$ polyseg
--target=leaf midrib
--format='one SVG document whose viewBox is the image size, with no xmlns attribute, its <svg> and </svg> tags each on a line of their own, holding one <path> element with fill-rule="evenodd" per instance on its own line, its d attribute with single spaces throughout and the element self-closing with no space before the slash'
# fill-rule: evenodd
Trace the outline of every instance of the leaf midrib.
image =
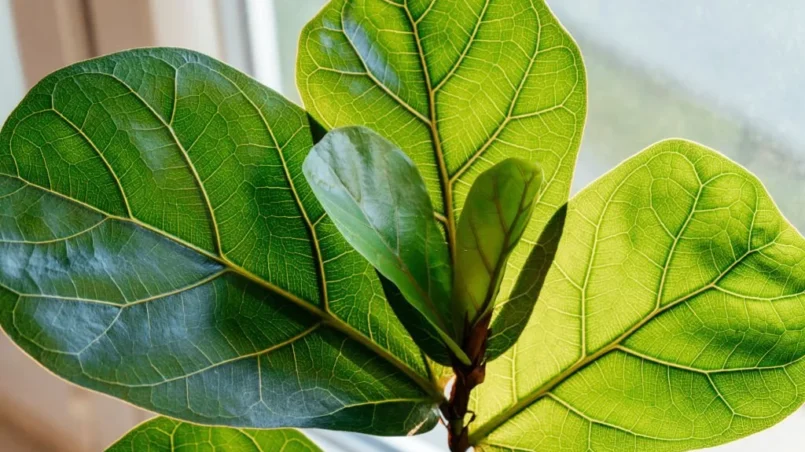
<svg viewBox="0 0 805 452">
<path fill-rule="evenodd" d="M 307 230 L 310 235 L 317 262 L 321 295 L 324 306 L 324 310 L 329 313 L 329 299 L 327 287 L 326 275 L 324 267 L 324 261 L 315 226 L 311 221 L 306 209 L 302 203 L 285 159 L 283 146 L 280 145 L 274 133 L 262 111 L 244 91 L 234 81 L 217 71 L 216 71 L 237 89 L 259 115 L 276 148 L 281 161 L 285 177 L 290 187 L 296 203 L 303 217 Z M 214 211 L 210 204 L 210 211 L 212 216 Z M 316 223 L 325 216 L 324 215 L 316 221 Z M 193 166 L 189 160 L 188 165 Z M 300 128 L 306 129 L 307 125 Z M 178 72 L 176 78 L 178 84 Z M 209 202 L 205 192 L 205 198 Z M 223 250 L 220 251 L 223 258 Z M 199 180 L 199 184 L 203 185 Z M 213 222 L 215 222 L 214 215 Z"/>
<path fill-rule="evenodd" d="M 432 86 L 430 75 L 418 29 L 418 22 L 414 20 L 406 1 L 403 6 L 412 29 L 414 39 L 418 50 L 418 54 L 424 77 L 425 87 L 428 95 L 429 117 L 428 127 L 431 135 L 441 188 L 447 238 L 448 248 L 451 262 L 456 263 L 456 223 L 453 208 L 452 186 L 446 164 L 442 147 L 441 139 L 438 129 L 435 98 L 435 91 Z M 468 50 L 481 22 L 479 17 L 478 26 L 467 44 Z"/>
<path fill-rule="evenodd" d="M 412 30 L 412 35 L 416 44 L 426 92 L 428 99 L 428 117 L 425 116 L 402 99 L 392 91 L 374 75 L 367 65 L 348 33 L 344 30 L 343 23 L 348 2 L 344 3 L 341 10 L 342 29 L 340 31 L 352 48 L 364 68 L 364 74 L 386 93 L 399 105 L 427 126 L 430 135 L 438 172 L 442 195 L 442 200 L 444 213 L 433 212 L 436 219 L 445 224 L 448 246 L 451 262 L 455 262 L 456 256 L 456 224 L 453 206 L 452 186 L 454 182 L 449 174 L 444 156 L 440 134 L 438 128 L 435 97 L 437 91 L 442 88 L 458 68 L 473 42 L 490 2 L 487 0 L 470 37 L 459 58 L 437 87 L 432 86 L 430 75 L 418 29 L 418 24 L 427 14 L 435 2 L 431 3 L 426 11 L 419 20 L 415 20 L 406 2 L 401 5 L 397 4 L 392 4 L 404 10 Z"/>
</svg>

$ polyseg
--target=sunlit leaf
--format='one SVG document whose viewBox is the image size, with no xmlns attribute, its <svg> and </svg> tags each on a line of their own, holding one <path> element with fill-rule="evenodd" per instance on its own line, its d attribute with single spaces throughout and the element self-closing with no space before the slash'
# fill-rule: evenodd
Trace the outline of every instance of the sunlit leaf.
<svg viewBox="0 0 805 452">
<path fill-rule="evenodd" d="M 455 253 L 456 223 L 471 184 L 480 173 L 506 158 L 517 157 L 537 164 L 543 172 L 545 187 L 538 197 L 533 217 L 524 234 L 524 241 L 514 249 L 500 291 L 502 303 L 510 297 L 519 271 L 555 210 L 566 203 L 586 113 L 586 78 L 579 50 L 542 0 L 333 0 L 302 30 L 297 65 L 297 84 L 306 108 L 315 119 L 328 129 L 356 124 L 368 126 L 397 145 L 416 163 L 426 182 L 438 214 L 444 219 L 449 245 Z"/>
<path fill-rule="evenodd" d="M 805 396 L 805 240 L 782 216 L 757 178 L 716 152 L 689 142 L 674 140 L 656 144 L 592 184 L 570 201 L 562 239 L 533 314 L 515 347 L 487 366 L 486 381 L 475 394 L 471 440 L 480 450 L 667 451 L 688 450 L 721 444 L 769 427 L 799 408 Z"/>
</svg>

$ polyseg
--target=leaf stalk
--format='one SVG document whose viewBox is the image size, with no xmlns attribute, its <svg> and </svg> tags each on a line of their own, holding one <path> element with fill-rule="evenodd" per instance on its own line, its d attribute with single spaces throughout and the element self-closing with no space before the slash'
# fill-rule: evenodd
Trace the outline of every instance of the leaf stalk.
<svg viewBox="0 0 805 452">
<path fill-rule="evenodd" d="M 464 452 L 470 447 L 469 440 L 469 426 L 476 416 L 469 411 L 469 403 L 473 389 L 484 381 L 486 362 L 485 357 L 489 333 L 489 326 L 491 319 L 491 314 L 484 316 L 471 326 L 469 319 L 465 319 L 467 333 L 463 342 L 464 353 L 470 358 L 470 363 L 466 364 L 454 357 L 452 366 L 455 374 L 455 378 L 449 399 L 440 406 L 441 411 L 447 422 L 448 434 L 448 444 L 451 452 Z M 468 414 L 472 414 L 469 422 L 465 421 Z"/>
</svg>

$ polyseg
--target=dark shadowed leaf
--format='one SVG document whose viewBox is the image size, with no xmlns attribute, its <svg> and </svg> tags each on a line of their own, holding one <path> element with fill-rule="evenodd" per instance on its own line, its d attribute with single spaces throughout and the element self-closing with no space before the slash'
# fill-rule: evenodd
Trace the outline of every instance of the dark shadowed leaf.
<svg viewBox="0 0 805 452">
<path fill-rule="evenodd" d="M 541 172 L 535 164 L 516 158 L 511 158 L 502 161 L 480 175 L 475 181 L 465 202 L 457 229 L 456 240 L 457 248 L 454 269 L 454 290 L 453 295 L 455 328 L 460 332 L 493 310 L 508 259 L 528 225 L 542 182 Z"/>
<path fill-rule="evenodd" d="M 452 364 L 448 350 L 442 339 L 425 316 L 410 303 L 393 283 L 382 275 L 378 273 L 386 298 L 397 316 L 411 335 L 417 345 L 432 359 L 438 363 L 447 366 Z"/>
<path fill-rule="evenodd" d="M 491 325 L 486 354 L 488 362 L 495 359 L 510 348 L 516 343 L 529 320 L 557 251 L 564 229 L 567 208 L 566 204 L 557 211 L 546 226 L 537 242 L 534 246 L 523 268 L 517 278 L 517 282 L 510 298 L 496 306 L 497 312 Z"/>
</svg>

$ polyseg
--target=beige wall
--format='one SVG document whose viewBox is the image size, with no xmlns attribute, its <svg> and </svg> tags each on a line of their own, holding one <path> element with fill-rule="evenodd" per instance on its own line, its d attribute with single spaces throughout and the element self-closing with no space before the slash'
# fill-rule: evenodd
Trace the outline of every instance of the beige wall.
<svg viewBox="0 0 805 452">
<path fill-rule="evenodd" d="M 24 89 L 23 76 L 18 57 L 15 30 L 11 15 L 11 9 L 10 0 L 0 0 L 0 69 L 0 115 L 1 124 L 16 104 Z"/>
<path fill-rule="evenodd" d="M 56 69 L 84 59 L 134 47 L 167 46 L 190 48 L 223 59 L 215 0 L 0 0 L 0 124 L 20 100 L 25 90 Z M 37 364 L 16 347 L 4 334 L 0 334 L 0 452 L 55 451 L 78 452 L 101 451 L 133 426 L 153 415 L 122 402 L 66 383 Z M 230 6 L 239 0 L 224 0 Z"/>
<path fill-rule="evenodd" d="M 30 450 L 83 452 L 102 450 L 134 425 L 148 418 L 150 414 L 113 399 L 68 384 L 44 369 L 22 352 L 4 334 L 0 339 L 0 361 L 2 365 L 0 381 L 0 423 L 3 427 L 0 437 L 0 451 Z"/>
<path fill-rule="evenodd" d="M 19 49 L 27 86 L 31 86 L 44 76 L 59 68 L 84 59 L 136 47 L 165 46 L 190 48 L 220 59 L 224 57 L 221 50 L 216 0 L 10 0 L 17 33 Z M 228 4 L 236 4 L 238 0 L 230 0 Z"/>
</svg>

